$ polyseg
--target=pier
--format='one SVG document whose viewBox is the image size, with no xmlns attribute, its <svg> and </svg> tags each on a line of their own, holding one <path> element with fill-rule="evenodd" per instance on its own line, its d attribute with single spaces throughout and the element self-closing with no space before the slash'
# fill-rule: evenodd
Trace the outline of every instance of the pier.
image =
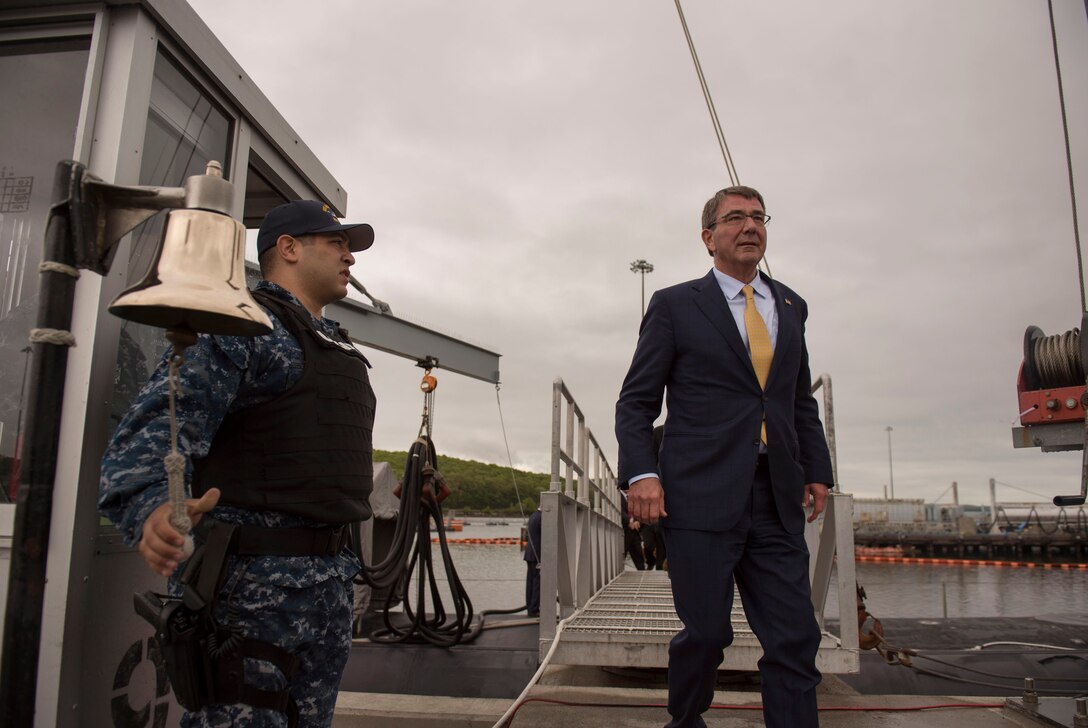
<svg viewBox="0 0 1088 728">
<path fill-rule="evenodd" d="M 898 549 L 901 556 L 931 559 L 952 559 L 976 561 L 1046 564 L 1088 564 L 1088 529 L 1080 532 L 1062 531 L 1048 534 L 1033 530 L 1018 533 L 970 534 L 937 533 L 858 530 L 854 534 L 854 544 L 861 549 Z"/>
<path fill-rule="evenodd" d="M 625 570 L 614 476 L 566 387 L 557 379 L 554 389 L 552 487 L 542 494 L 542 604 L 555 603 L 556 609 L 541 609 L 538 632 L 518 639 L 516 630 L 536 630 L 537 625 L 511 618 L 503 628 L 485 633 L 478 642 L 448 650 L 406 644 L 397 658 L 412 668 L 381 670 L 383 681 L 375 683 L 369 672 L 345 676 L 334 726 L 382 728 L 442 726 L 532 728 L 614 725 L 655 728 L 667 722 L 665 677 L 670 639 L 682 628 L 673 603 L 667 572 Z M 832 728 L 888 727 L 967 728 L 990 726 L 1072 725 L 1073 701 L 1044 688 L 1036 711 L 1050 711 L 1054 722 L 1042 723 L 1023 714 L 1021 695 L 1023 675 L 1031 675 L 1049 688 L 1079 680 L 1084 622 L 1075 614 L 1066 620 L 1024 619 L 886 620 L 886 635 L 924 664 L 916 670 L 894 647 L 895 665 L 879 653 L 860 651 L 855 595 L 855 536 L 851 495 L 834 493 L 821 519 L 807 527 L 813 607 L 823 635 L 816 663 L 825 677 L 818 689 L 822 725 Z M 735 636 L 719 672 L 713 707 L 706 717 L 708 725 L 759 726 L 763 724 L 756 669 L 762 651 L 737 600 L 730 616 Z M 953 558 L 941 558 L 941 536 L 893 533 L 858 549 L 876 559 L 952 563 Z M 996 633 L 1004 639 L 1054 644 L 1054 650 L 1013 655 L 977 648 Z M 973 537 L 948 535 L 945 548 L 962 541 L 965 555 L 971 538 L 990 545 L 987 555 L 1000 554 L 995 545 L 1021 543 L 1028 554 L 1031 533 Z M 998 698 L 973 684 L 980 669 L 1003 674 Z M 361 666 L 389 659 L 382 647 L 358 642 L 352 651 L 367 652 Z M 438 682 L 473 685 L 461 698 L 426 691 Z M 907 541 L 935 550 L 932 557 L 904 556 Z M 834 589 L 838 610 L 825 616 L 825 603 Z M 499 649 L 516 641 L 516 649 Z"/>
</svg>

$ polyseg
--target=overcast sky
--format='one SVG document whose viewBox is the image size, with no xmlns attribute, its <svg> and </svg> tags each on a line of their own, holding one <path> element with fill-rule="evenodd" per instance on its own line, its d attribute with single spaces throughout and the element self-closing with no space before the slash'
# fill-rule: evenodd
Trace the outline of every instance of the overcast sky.
<svg viewBox="0 0 1088 728">
<path fill-rule="evenodd" d="M 768 255 L 772 273 L 809 301 L 808 341 L 813 372 L 833 377 L 840 484 L 857 496 L 879 497 L 889 481 L 889 425 L 895 496 L 935 500 L 956 480 L 964 501 L 987 503 L 989 478 L 1039 494 L 998 487 L 1000 501 L 1039 500 L 1079 490 L 1080 454 L 1013 449 L 1010 429 L 1018 414 L 1015 383 L 1028 324 L 1054 335 L 1079 326 L 1081 305 L 1058 93 L 1046 3 L 1018 0 L 765 2 L 685 0 L 683 6 L 741 182 L 762 190 L 770 215 Z M 704 275 L 712 264 L 699 238 L 701 205 L 729 182 L 675 8 L 669 0 L 488 1 L 264 0 L 191 0 L 206 23 L 349 193 L 347 220 L 372 222 L 378 241 L 359 258 L 353 273 L 400 315 L 501 352 L 502 412 L 515 466 L 548 471 L 552 380 L 563 377 L 615 469 L 614 404 L 637 339 L 641 279 L 628 268 L 639 257 L 654 264 L 645 292 Z M 494 386 L 440 371 L 434 439 L 440 454 L 507 463 Z M 1088 199 L 1088 28 L 1083 0 L 1054 0 L 1080 199 Z M 421 371 L 406 360 L 375 352 L 373 377 L 379 399 L 375 446 L 407 450 L 419 427 Z"/>
</svg>

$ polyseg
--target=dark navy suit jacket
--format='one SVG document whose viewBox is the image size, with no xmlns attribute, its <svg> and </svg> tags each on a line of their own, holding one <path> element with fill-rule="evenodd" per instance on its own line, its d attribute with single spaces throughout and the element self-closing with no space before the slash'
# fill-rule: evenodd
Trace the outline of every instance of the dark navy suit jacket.
<svg viewBox="0 0 1088 728">
<path fill-rule="evenodd" d="M 632 476 L 653 472 L 660 474 L 665 494 L 666 526 L 673 528 L 720 531 L 735 526 L 753 482 L 759 448 L 761 422 L 766 415 L 770 474 L 777 510 L 787 532 L 798 533 L 804 529 L 803 492 L 804 483 L 833 484 L 831 464 L 815 398 L 810 394 L 811 380 L 804 330 L 808 306 L 793 290 L 765 276 L 775 298 L 779 329 L 765 392 L 761 390 L 746 346 L 712 270 L 702 278 L 656 291 L 644 316 L 634 357 L 620 394 L 616 412 L 616 434 L 619 445 L 618 476 L 622 488 Z M 659 457 L 653 441 L 653 423 L 661 411 L 663 395 L 668 413 Z"/>
</svg>

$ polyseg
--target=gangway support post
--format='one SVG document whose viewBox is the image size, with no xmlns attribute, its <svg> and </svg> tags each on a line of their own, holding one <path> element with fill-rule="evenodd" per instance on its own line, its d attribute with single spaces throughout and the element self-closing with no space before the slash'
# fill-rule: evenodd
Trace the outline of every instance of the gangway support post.
<svg viewBox="0 0 1088 728">
<path fill-rule="evenodd" d="M 606 584 L 616 577 L 623 568 L 621 511 L 615 476 L 574 398 L 560 378 L 553 382 L 551 479 L 549 491 L 541 493 L 542 533 L 540 645 L 542 656 L 556 634 L 558 620 L 566 618 L 582 607 Z"/>
</svg>

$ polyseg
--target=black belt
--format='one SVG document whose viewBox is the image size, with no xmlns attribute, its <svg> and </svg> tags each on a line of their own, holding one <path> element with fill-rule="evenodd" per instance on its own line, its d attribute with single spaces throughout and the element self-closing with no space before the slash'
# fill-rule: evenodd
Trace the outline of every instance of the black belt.
<svg viewBox="0 0 1088 728">
<path fill-rule="evenodd" d="M 203 531 L 204 543 L 188 561 L 180 577 L 180 582 L 184 589 L 184 599 L 186 606 L 195 611 L 203 609 L 210 604 L 216 595 L 224 577 L 226 560 L 231 555 L 312 556 L 331 556 L 337 554 L 350 542 L 350 526 L 314 528 L 280 528 L 229 524 L 209 517 L 202 520 L 198 528 Z"/>
<path fill-rule="evenodd" d="M 310 528 L 281 528 L 250 526 L 238 526 L 237 531 L 237 553 L 241 555 L 314 556 L 330 556 L 335 555 L 348 545 L 350 538 L 350 529 L 346 524 L 338 527 Z"/>
<path fill-rule="evenodd" d="M 349 544 L 351 533 L 350 526 L 346 524 L 336 527 L 304 528 L 282 528 L 245 525 L 233 526 L 233 533 L 230 537 L 230 543 L 226 550 L 227 554 L 282 556 L 332 556 L 337 554 Z M 207 519 L 209 527 L 213 519 Z"/>
</svg>

